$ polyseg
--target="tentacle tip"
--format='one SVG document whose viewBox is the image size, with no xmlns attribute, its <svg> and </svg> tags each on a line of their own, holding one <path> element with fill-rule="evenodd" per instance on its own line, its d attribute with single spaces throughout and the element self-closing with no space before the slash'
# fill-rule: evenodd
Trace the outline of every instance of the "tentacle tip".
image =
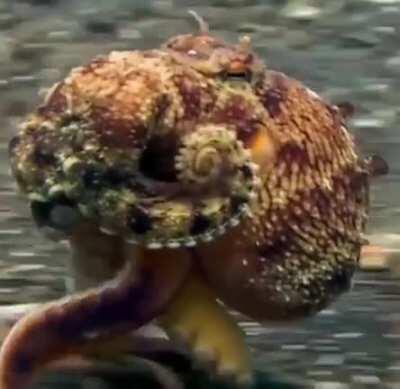
<svg viewBox="0 0 400 389">
<path fill-rule="evenodd" d="M 202 35 L 208 35 L 209 33 L 209 26 L 208 24 L 196 11 L 192 10 L 188 10 L 188 12 L 195 20 L 198 24 L 199 28 L 199 34 Z"/>
</svg>

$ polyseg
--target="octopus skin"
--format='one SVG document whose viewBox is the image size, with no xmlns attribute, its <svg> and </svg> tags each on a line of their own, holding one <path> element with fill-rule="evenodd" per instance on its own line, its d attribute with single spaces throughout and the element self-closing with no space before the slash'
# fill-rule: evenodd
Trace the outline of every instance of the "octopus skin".
<svg viewBox="0 0 400 389">
<path fill-rule="evenodd" d="M 19 188 L 29 200 L 33 217 L 40 228 L 57 232 L 69 241 L 78 259 L 74 265 L 88 274 L 99 272 L 99 284 L 61 300 L 49 303 L 22 318 L 9 333 L 0 352 L 0 389 L 27 388 L 44 366 L 69 354 L 82 351 L 92 344 L 128 333 L 154 320 L 173 338 L 184 338 L 195 359 L 214 361 L 217 375 L 233 377 L 237 383 L 250 383 L 252 378 L 251 360 L 241 332 L 228 311 L 233 309 L 257 321 L 289 321 L 317 313 L 348 288 L 359 259 L 368 212 L 369 181 L 374 172 L 371 161 L 359 156 L 345 122 L 345 115 L 340 108 L 327 102 L 298 81 L 268 68 L 252 49 L 249 39 L 244 37 L 236 44 L 227 43 L 209 33 L 203 22 L 200 33 L 172 37 L 158 49 L 112 52 L 70 72 L 66 78 L 50 89 L 43 103 L 21 126 L 19 133 L 10 143 L 11 168 Z M 91 267 L 90 250 L 85 250 L 94 235 L 98 240 L 104 267 Z"/>
</svg>

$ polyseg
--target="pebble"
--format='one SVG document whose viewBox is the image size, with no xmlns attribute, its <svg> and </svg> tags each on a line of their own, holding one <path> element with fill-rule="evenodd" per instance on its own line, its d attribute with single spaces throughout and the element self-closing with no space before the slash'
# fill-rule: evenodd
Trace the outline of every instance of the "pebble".
<svg viewBox="0 0 400 389">
<path fill-rule="evenodd" d="M 306 21 L 313 20 L 319 17 L 321 13 L 321 8 L 313 6 L 311 1 L 305 0 L 291 0 L 281 11 L 281 15 L 287 18 Z"/>
</svg>

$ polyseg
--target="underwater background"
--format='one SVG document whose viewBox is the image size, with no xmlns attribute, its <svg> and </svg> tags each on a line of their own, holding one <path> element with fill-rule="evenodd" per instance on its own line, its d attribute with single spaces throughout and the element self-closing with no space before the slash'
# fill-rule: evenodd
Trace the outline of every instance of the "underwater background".
<svg viewBox="0 0 400 389">
<path fill-rule="evenodd" d="M 16 131 L 17 123 L 40 102 L 38 92 L 64 77 L 70 68 L 86 62 L 95 55 L 121 49 L 141 49 L 155 47 L 173 35 L 196 31 L 197 25 L 187 12 L 191 8 L 209 22 L 212 32 L 228 40 L 235 41 L 239 35 L 250 35 L 254 48 L 264 59 L 268 67 L 282 71 L 302 81 L 331 102 L 351 101 L 356 111 L 350 123 L 358 146 L 365 155 L 378 154 L 389 163 L 390 173 L 372 183 L 372 213 L 367 236 L 377 248 L 364 258 L 363 269 L 358 272 L 352 290 L 315 317 L 286 326 L 268 326 L 246 321 L 241 322 L 254 356 L 256 368 L 260 378 L 259 388 L 313 388 L 317 389 L 400 388 L 400 234 L 400 0 L 290 0 L 286 1 L 248 0 L 140 0 L 0 0 L 0 305 L 45 301 L 65 294 L 65 259 L 68 254 L 66 246 L 50 241 L 39 234 L 32 222 L 25 201 L 17 197 L 14 183 L 8 172 L 7 143 Z M 57 377 L 42 388 L 109 388 L 113 387 L 99 380 L 76 386 L 65 377 Z"/>
</svg>

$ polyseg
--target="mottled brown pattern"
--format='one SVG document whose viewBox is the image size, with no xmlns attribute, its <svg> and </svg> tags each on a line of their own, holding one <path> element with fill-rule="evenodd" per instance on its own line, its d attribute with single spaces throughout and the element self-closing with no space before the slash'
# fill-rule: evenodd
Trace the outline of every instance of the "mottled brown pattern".
<svg viewBox="0 0 400 389">
<path fill-rule="evenodd" d="M 256 215 L 246 227 L 229 237 L 230 241 L 240 242 L 229 250 L 229 242 L 219 242 L 204 251 L 203 258 L 219 258 L 214 262 L 203 261 L 212 284 L 232 307 L 259 319 L 285 320 L 313 313 L 326 306 L 340 293 L 347 289 L 358 260 L 362 241 L 361 235 L 366 223 L 368 204 L 368 174 L 365 163 L 355 153 L 352 141 L 339 110 L 326 102 L 298 82 L 280 73 L 266 71 L 263 80 L 255 85 L 255 93 L 268 112 L 264 127 L 273 129 L 275 137 L 275 156 L 271 168 L 264 171 L 263 180 L 264 184 L 260 199 L 260 207 L 255 210 Z M 242 265 L 235 281 L 226 278 L 222 272 L 232 262 L 242 260 Z M 245 299 L 239 290 L 232 292 L 239 282 L 247 285 Z M 233 260 L 223 254 L 220 247 L 227 251 L 236 253 Z M 278 99 L 268 101 L 272 95 Z"/>
<path fill-rule="evenodd" d="M 282 93 L 279 89 L 275 89 L 271 88 L 272 89 L 268 89 L 262 97 L 262 102 L 268 111 L 271 117 L 274 118 L 278 116 L 281 112 L 280 104 L 283 102 L 284 98 Z"/>
<path fill-rule="evenodd" d="M 214 106 L 216 97 L 212 87 L 213 86 L 208 84 L 204 85 L 201 85 L 201 81 L 195 78 L 189 73 L 181 76 L 176 76 L 174 81 L 177 86 L 179 95 L 181 96 L 182 102 L 182 107 L 184 112 L 182 118 L 183 121 L 187 120 L 193 122 L 197 120 L 201 117 L 207 116 Z"/>
<path fill-rule="evenodd" d="M 158 50 L 115 52 L 84 67 L 75 69 L 48 97 L 44 105 L 23 126 L 19 141 L 11 147 L 13 171 L 21 187 L 33 199 L 56 206 L 55 195 L 68 199 L 82 220 L 90 219 L 95 225 L 120 237 L 139 249 L 146 247 L 146 257 L 140 260 L 152 269 L 151 250 L 168 247 L 167 264 L 176 264 L 175 255 L 182 255 L 195 263 L 190 271 L 194 279 L 199 278 L 212 289 L 216 299 L 256 320 L 289 320 L 312 314 L 323 308 L 349 287 L 360 253 L 369 204 L 369 177 L 375 171 L 372 160 L 364 161 L 356 152 L 352 138 L 345 124 L 345 114 L 294 79 L 265 67 L 261 60 L 251 49 L 249 39 L 243 37 L 236 46 L 210 36 L 203 25 L 201 34 L 174 37 Z M 118 312 L 110 311 L 106 327 L 114 329 L 125 322 Z M 151 311 L 157 303 L 156 295 L 149 300 L 134 298 L 135 309 L 141 303 Z M 51 160 L 40 146 L 44 138 L 57 158 Z M 184 318 L 190 307 L 190 299 L 178 309 L 178 316 Z M 161 277 L 165 284 L 159 288 L 161 295 L 173 278 L 171 274 Z M 16 345 L 3 352 L 3 363 L 17 349 Z M 61 321 L 73 320 L 72 309 L 61 315 Z M 216 346 L 216 355 L 225 355 L 225 346 Z M 246 376 L 248 365 L 233 367 Z M 117 292 L 127 285 L 119 279 L 115 287 Z M 28 325 L 21 329 L 23 336 L 30 336 Z M 236 356 L 245 352 L 237 345 Z M 141 316 L 141 309 L 137 309 L 134 320 Z M 11 364 L 21 364 L 16 357 Z M 51 346 L 57 349 L 57 338 Z M 78 296 L 72 304 L 80 304 Z M 40 215 L 45 224 L 47 215 Z"/>
<path fill-rule="evenodd" d="M 248 100 L 242 95 L 233 93 L 227 100 L 225 105 L 219 109 L 217 108 L 213 113 L 211 119 L 217 123 L 227 124 L 233 126 L 237 133 L 238 138 L 243 141 L 247 145 L 257 134 L 257 129 L 264 124 L 262 115 L 261 115 L 255 111 L 254 106 L 250 105 Z"/>
</svg>

